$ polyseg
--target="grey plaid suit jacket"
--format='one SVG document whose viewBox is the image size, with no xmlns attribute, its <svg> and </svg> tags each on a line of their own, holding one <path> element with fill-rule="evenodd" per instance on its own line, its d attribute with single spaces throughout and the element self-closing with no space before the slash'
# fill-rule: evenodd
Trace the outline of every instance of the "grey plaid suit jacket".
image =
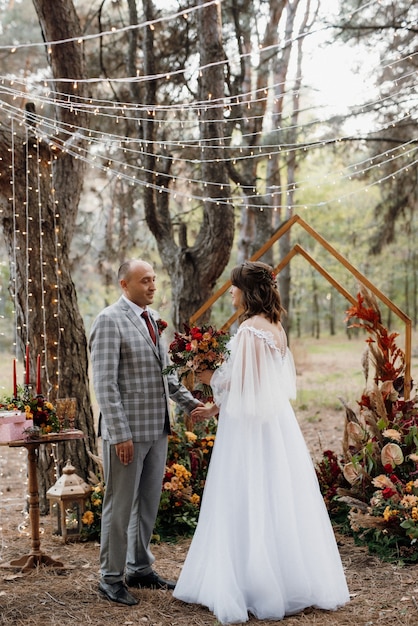
<svg viewBox="0 0 418 626">
<path fill-rule="evenodd" d="M 135 442 L 148 442 L 157 439 L 164 431 L 166 416 L 169 410 L 168 399 L 172 399 L 187 413 L 200 404 L 185 387 L 180 384 L 175 374 L 162 375 L 162 370 L 168 363 L 168 355 L 164 340 L 159 336 L 155 320 L 159 317 L 155 310 L 148 309 L 157 334 L 157 346 L 153 344 L 147 329 L 126 301 L 121 297 L 117 302 L 103 310 L 94 321 L 90 336 L 90 347 L 93 370 L 93 384 L 101 415 L 100 431 L 103 438 L 114 444 L 131 439 Z"/>
</svg>

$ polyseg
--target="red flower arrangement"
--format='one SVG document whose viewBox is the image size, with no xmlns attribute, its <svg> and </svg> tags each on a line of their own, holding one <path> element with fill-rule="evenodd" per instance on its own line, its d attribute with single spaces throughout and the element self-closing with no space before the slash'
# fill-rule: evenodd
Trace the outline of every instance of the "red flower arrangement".
<svg viewBox="0 0 418 626">
<path fill-rule="evenodd" d="M 33 420 L 34 434 L 48 434 L 52 432 L 59 432 L 60 428 L 55 406 L 41 395 L 27 398 L 23 397 L 23 389 L 19 388 L 20 394 L 18 398 L 7 397 L 4 402 L 0 402 L 0 411 L 5 409 L 25 412 L 27 420 Z"/>
<path fill-rule="evenodd" d="M 169 347 L 169 352 L 172 362 L 164 371 L 164 373 L 170 373 L 177 370 L 180 379 L 189 374 L 201 370 L 209 369 L 214 370 L 224 361 L 227 354 L 226 345 L 229 339 L 229 335 L 223 331 L 218 331 L 211 325 L 191 327 L 184 325 L 185 333 L 175 333 L 174 338 Z"/>
</svg>

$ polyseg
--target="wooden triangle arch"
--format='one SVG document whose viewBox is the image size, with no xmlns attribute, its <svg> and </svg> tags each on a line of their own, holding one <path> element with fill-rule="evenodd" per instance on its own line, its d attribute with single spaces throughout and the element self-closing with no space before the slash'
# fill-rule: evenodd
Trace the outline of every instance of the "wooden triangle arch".
<svg viewBox="0 0 418 626">
<path fill-rule="evenodd" d="M 404 389 L 405 399 L 409 399 L 411 377 L 412 323 L 411 319 L 358 270 L 326 240 L 298 215 L 294 215 L 282 225 L 264 245 L 249 259 L 255 261 L 262 257 L 294 224 L 298 224 L 344 266 L 361 283 L 369 290 L 401 319 L 405 326 L 405 360 Z M 302 246 L 296 244 L 274 269 L 278 274 L 290 261 L 296 254 L 300 254 L 319 272 L 352 304 L 356 304 L 357 300 L 317 262 L 312 257 Z M 229 280 L 221 287 L 190 318 L 191 326 L 212 306 L 214 302 L 230 288 L 232 282 Z M 238 317 L 239 313 L 235 312 L 222 327 L 226 331 Z"/>
</svg>

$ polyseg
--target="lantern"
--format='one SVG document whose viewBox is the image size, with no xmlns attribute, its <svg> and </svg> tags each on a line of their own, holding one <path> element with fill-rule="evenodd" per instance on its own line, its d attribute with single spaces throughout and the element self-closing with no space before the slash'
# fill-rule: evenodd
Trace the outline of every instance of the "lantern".
<svg viewBox="0 0 418 626">
<path fill-rule="evenodd" d="M 55 534 L 62 536 L 64 541 L 75 540 L 79 539 L 82 527 L 82 518 L 85 510 L 86 500 L 92 488 L 84 482 L 84 480 L 75 473 L 75 469 L 68 460 L 63 470 L 63 474 L 51 488 L 47 492 L 47 497 L 53 505 L 56 515 L 56 527 Z"/>
</svg>

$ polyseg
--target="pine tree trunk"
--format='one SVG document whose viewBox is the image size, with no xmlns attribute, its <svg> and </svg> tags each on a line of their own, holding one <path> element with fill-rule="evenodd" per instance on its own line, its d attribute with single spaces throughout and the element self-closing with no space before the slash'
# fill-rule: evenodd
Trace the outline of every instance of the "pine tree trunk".
<svg viewBox="0 0 418 626">
<path fill-rule="evenodd" d="M 97 451 L 89 391 L 87 347 L 85 333 L 70 272 L 69 250 L 74 230 L 85 167 L 82 159 L 76 158 L 70 153 L 84 148 L 84 142 L 78 132 L 68 134 L 68 128 L 87 126 L 85 114 L 69 106 L 56 108 L 56 126 L 60 131 L 51 138 L 52 150 L 48 142 L 40 138 L 45 136 L 41 118 L 29 102 L 21 117 L 21 123 L 3 123 L 0 128 L 0 153 L 7 176 L 0 177 L 1 221 L 8 249 L 11 280 L 10 289 L 16 310 L 17 341 L 23 358 L 25 346 L 29 343 L 31 380 L 34 380 L 36 356 L 41 354 L 42 374 L 42 393 L 52 401 L 57 397 L 77 397 L 78 406 L 76 426 L 84 431 L 85 439 L 81 441 L 41 446 L 38 461 L 38 476 L 41 513 L 46 513 L 49 507 L 45 492 L 55 481 L 69 457 L 79 474 L 87 481 L 89 472 L 96 470 L 86 450 Z M 73 39 L 64 44 L 52 46 L 48 57 L 54 76 L 70 77 L 75 81 L 84 77 L 83 51 L 76 38 L 82 32 L 71 0 L 52 3 L 47 0 L 33 0 L 46 42 Z M 77 104 L 79 96 L 83 96 L 83 86 L 76 88 L 74 82 L 56 82 L 54 89 L 67 95 L 67 102 Z"/>
</svg>

